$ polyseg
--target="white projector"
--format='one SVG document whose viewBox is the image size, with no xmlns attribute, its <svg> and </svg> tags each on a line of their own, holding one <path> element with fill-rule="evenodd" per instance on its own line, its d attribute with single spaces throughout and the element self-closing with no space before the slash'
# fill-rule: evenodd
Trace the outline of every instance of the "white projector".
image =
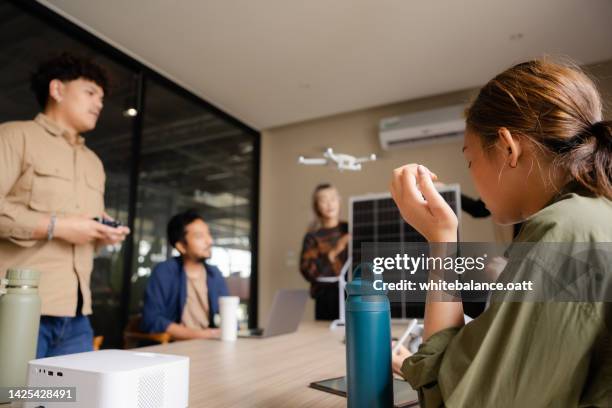
<svg viewBox="0 0 612 408">
<path fill-rule="evenodd" d="M 44 391 L 46 387 L 74 387 L 76 401 L 60 400 L 67 397 L 66 392 L 55 393 L 53 402 L 31 402 L 24 406 L 32 408 L 48 407 L 83 408 L 182 408 L 188 407 L 189 379 L 189 357 L 144 352 L 117 350 L 103 350 L 34 360 L 29 362 L 28 377 L 28 386 Z"/>
</svg>

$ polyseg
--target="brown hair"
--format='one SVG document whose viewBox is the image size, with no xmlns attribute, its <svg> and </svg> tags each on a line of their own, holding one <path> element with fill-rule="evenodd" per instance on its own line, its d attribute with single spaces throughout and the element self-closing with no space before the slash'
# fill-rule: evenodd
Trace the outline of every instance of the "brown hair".
<svg viewBox="0 0 612 408">
<path fill-rule="evenodd" d="M 601 98 L 592 80 L 576 64 L 555 62 L 539 59 L 518 64 L 496 76 L 481 89 L 476 99 L 466 111 L 466 127 L 482 137 L 484 147 L 494 145 L 498 139 L 498 129 L 506 127 L 511 133 L 527 137 L 553 159 L 553 165 L 566 171 L 569 177 L 594 194 L 612 199 L 612 121 L 602 121 L 602 105 Z"/>
</svg>

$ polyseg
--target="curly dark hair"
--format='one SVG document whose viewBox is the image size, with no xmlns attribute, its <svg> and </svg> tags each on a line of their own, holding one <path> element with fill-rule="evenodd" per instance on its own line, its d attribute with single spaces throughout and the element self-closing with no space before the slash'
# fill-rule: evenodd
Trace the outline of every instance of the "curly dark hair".
<svg viewBox="0 0 612 408">
<path fill-rule="evenodd" d="M 89 80 L 95 83 L 102 88 L 106 94 L 109 80 L 105 70 L 90 59 L 85 57 L 72 54 L 67 52 L 64 52 L 41 63 L 30 77 L 30 88 L 34 93 L 41 108 L 45 109 L 49 95 L 49 82 L 54 79 L 65 81 L 71 81 L 81 78 Z"/>
</svg>

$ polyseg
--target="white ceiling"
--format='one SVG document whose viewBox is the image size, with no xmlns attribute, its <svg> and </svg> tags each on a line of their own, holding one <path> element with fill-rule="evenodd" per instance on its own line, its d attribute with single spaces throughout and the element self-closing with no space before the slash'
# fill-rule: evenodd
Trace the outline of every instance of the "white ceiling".
<svg viewBox="0 0 612 408">
<path fill-rule="evenodd" d="M 612 59 L 612 1 L 608 0 L 208 0 L 105 0 L 101 1 L 39 0 L 46 5 L 251 126 L 262 129 L 324 116 L 477 86 L 505 67 L 530 57 L 546 54 L 567 55 L 581 63 L 591 63 Z"/>
</svg>

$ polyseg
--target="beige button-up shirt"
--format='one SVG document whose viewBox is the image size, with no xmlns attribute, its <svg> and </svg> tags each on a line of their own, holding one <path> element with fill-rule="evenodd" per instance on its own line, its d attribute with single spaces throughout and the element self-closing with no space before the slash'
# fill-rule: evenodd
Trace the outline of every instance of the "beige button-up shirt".
<svg viewBox="0 0 612 408">
<path fill-rule="evenodd" d="M 79 286 L 83 299 L 82 314 L 91 314 L 90 276 L 93 268 L 94 244 L 74 245 L 62 240 L 32 240 L 32 234 L 44 214 L 55 214 L 59 216 L 80 214 L 89 217 L 102 216 L 104 209 L 104 197 L 105 175 L 102 163 L 95 153 L 85 146 L 83 136 L 72 137 L 58 125 L 43 114 L 39 114 L 33 121 L 10 122 L 0 125 L 0 277 L 4 277 L 9 267 L 26 267 L 40 271 L 39 293 L 42 301 L 42 314 L 54 316 L 75 316 L 77 305 Z"/>
</svg>

